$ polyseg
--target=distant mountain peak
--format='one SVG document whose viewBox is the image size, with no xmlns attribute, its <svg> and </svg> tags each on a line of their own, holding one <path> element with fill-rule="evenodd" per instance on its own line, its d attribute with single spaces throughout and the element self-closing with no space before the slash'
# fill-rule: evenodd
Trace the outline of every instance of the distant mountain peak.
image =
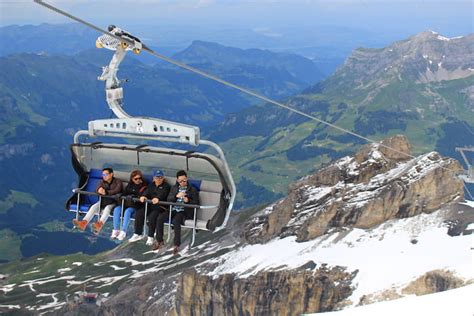
<svg viewBox="0 0 474 316">
<path fill-rule="evenodd" d="M 256 48 L 244 49 L 235 47 L 225 46 L 218 43 L 199 40 L 194 40 L 187 48 L 173 56 L 174 59 L 181 61 L 217 75 L 221 75 L 223 69 L 233 74 L 226 79 L 234 83 L 246 85 L 246 82 L 253 81 L 261 81 L 262 74 L 268 73 L 272 73 L 271 77 L 276 78 L 290 86 L 298 86 L 298 89 L 294 89 L 295 92 L 302 88 L 319 81 L 322 77 L 321 73 L 310 59 L 294 54 L 273 52 L 269 50 Z M 281 95 L 268 91 L 272 97 L 281 97 Z"/>
<path fill-rule="evenodd" d="M 339 95 L 342 90 L 348 96 L 356 96 L 368 93 L 369 97 L 360 103 L 365 104 L 373 100 L 384 87 L 402 82 L 415 84 L 437 82 L 467 78 L 474 75 L 474 33 L 459 37 L 448 38 L 434 31 L 424 31 L 406 39 L 395 42 L 385 48 L 359 48 L 353 51 L 340 68 L 322 84 L 323 91 Z M 321 85 L 313 90 L 321 90 Z"/>
<path fill-rule="evenodd" d="M 414 35 L 415 36 L 410 37 L 410 39 L 415 39 L 434 40 L 449 41 L 457 39 L 461 39 L 465 37 L 466 36 L 460 36 L 449 38 L 437 32 L 432 30 L 427 30 L 429 31 L 424 31 Z"/>
</svg>

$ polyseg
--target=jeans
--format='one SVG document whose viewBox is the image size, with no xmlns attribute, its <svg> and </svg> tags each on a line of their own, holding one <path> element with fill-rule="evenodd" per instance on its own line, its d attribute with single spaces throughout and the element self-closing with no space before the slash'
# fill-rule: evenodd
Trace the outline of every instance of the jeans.
<svg viewBox="0 0 474 316">
<path fill-rule="evenodd" d="M 131 216 L 135 214 L 136 210 L 136 209 L 132 207 L 129 207 L 125 209 L 123 219 L 121 230 L 126 232 L 130 221 Z M 121 206 L 116 206 L 114 210 L 113 217 L 113 222 L 114 230 L 119 230 L 120 228 L 120 220 L 122 208 Z"/>
</svg>

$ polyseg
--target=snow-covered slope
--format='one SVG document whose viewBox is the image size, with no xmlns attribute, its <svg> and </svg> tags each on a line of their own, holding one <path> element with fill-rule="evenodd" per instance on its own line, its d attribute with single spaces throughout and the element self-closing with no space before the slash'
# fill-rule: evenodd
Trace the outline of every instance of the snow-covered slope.
<svg viewBox="0 0 474 316">
<path fill-rule="evenodd" d="M 282 270 L 300 267 L 311 261 L 319 265 L 324 264 L 345 266 L 352 271 L 358 270 L 354 285 L 356 289 L 350 298 L 352 305 L 356 305 L 364 295 L 374 294 L 390 289 L 402 296 L 401 290 L 424 273 L 435 270 L 446 270 L 465 280 L 474 280 L 474 275 L 471 246 L 474 235 L 464 235 L 452 237 L 447 234 L 449 226 L 444 219 L 449 210 L 441 210 L 431 214 L 421 214 L 411 218 L 388 221 L 373 229 L 352 229 L 342 232 L 331 233 L 306 242 L 297 242 L 294 236 L 273 240 L 265 244 L 246 245 L 212 260 L 218 267 L 208 274 L 215 277 L 228 273 L 236 273 L 240 279 L 264 270 Z M 470 202 L 470 211 L 474 213 L 474 203 Z"/>
<path fill-rule="evenodd" d="M 474 283 L 463 287 L 447 291 L 420 296 L 411 296 L 395 300 L 385 302 L 381 302 L 368 305 L 335 312 L 319 313 L 306 315 L 329 316 L 378 316 L 382 315 L 387 316 L 414 315 L 447 316 L 447 315 L 464 316 L 470 316 L 474 315 L 474 304 L 472 300 L 474 296 Z"/>
</svg>

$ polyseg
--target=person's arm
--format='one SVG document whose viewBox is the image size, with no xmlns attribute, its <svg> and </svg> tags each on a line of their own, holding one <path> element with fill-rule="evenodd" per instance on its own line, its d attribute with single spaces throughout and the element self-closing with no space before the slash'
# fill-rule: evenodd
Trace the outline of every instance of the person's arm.
<svg viewBox="0 0 474 316">
<path fill-rule="evenodd" d="M 106 190 L 106 194 L 109 195 L 115 195 L 122 192 L 122 183 L 119 179 L 115 178 L 114 179 L 111 184 L 109 190 Z"/>
<path fill-rule="evenodd" d="M 176 202 L 177 200 L 176 196 L 177 194 L 177 186 L 174 186 L 170 189 L 167 200 L 169 202 Z"/>
<path fill-rule="evenodd" d="M 101 180 L 98 184 L 96 188 L 96 192 L 102 195 L 102 194 L 106 194 L 105 192 L 103 180 Z M 100 190 L 101 189 L 103 190 Z"/>
<path fill-rule="evenodd" d="M 199 193 L 195 188 L 191 186 L 189 190 L 188 199 L 188 203 L 186 204 L 191 204 L 198 205 L 200 204 Z"/>
</svg>

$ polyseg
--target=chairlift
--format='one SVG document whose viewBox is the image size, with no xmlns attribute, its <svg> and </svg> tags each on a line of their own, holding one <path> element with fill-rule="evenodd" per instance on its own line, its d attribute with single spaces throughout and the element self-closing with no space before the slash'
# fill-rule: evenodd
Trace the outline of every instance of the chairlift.
<svg viewBox="0 0 474 316">
<path fill-rule="evenodd" d="M 123 108 L 123 94 L 122 81 L 117 78 L 119 66 L 128 51 L 138 54 L 144 46 L 138 38 L 113 25 L 108 28 L 109 32 L 102 35 L 96 40 L 96 47 L 115 51 L 109 65 L 104 67 L 98 80 L 105 82 L 106 100 L 116 118 L 89 121 L 87 130 L 81 130 L 76 133 L 71 147 L 72 165 L 79 178 L 77 189 L 73 190 L 73 195 L 66 201 L 66 210 L 76 213 L 76 218 L 87 211 L 89 207 L 101 198 L 95 194 L 95 187 L 101 178 L 100 172 L 103 167 L 112 167 L 116 177 L 126 183 L 132 170 L 139 169 L 151 180 L 152 171 L 156 169 L 164 170 L 170 185 L 174 185 L 176 170 L 186 170 L 191 178 L 190 184 L 195 186 L 200 193 L 201 206 L 195 208 L 194 220 L 186 221 L 184 227 L 193 228 L 193 243 L 196 230 L 216 231 L 226 226 L 236 195 L 236 187 L 222 149 L 216 144 L 210 141 L 201 139 L 199 127 L 155 118 L 141 117 L 131 117 Z M 200 145 L 208 146 L 217 153 L 211 154 L 206 152 L 188 151 L 174 147 L 155 147 L 149 143 L 168 142 L 189 145 L 194 148 Z M 118 138 L 123 142 L 94 142 L 80 141 L 83 136 L 91 138 Z M 38 3 L 50 7 L 42 1 L 37 0 Z"/>
</svg>

